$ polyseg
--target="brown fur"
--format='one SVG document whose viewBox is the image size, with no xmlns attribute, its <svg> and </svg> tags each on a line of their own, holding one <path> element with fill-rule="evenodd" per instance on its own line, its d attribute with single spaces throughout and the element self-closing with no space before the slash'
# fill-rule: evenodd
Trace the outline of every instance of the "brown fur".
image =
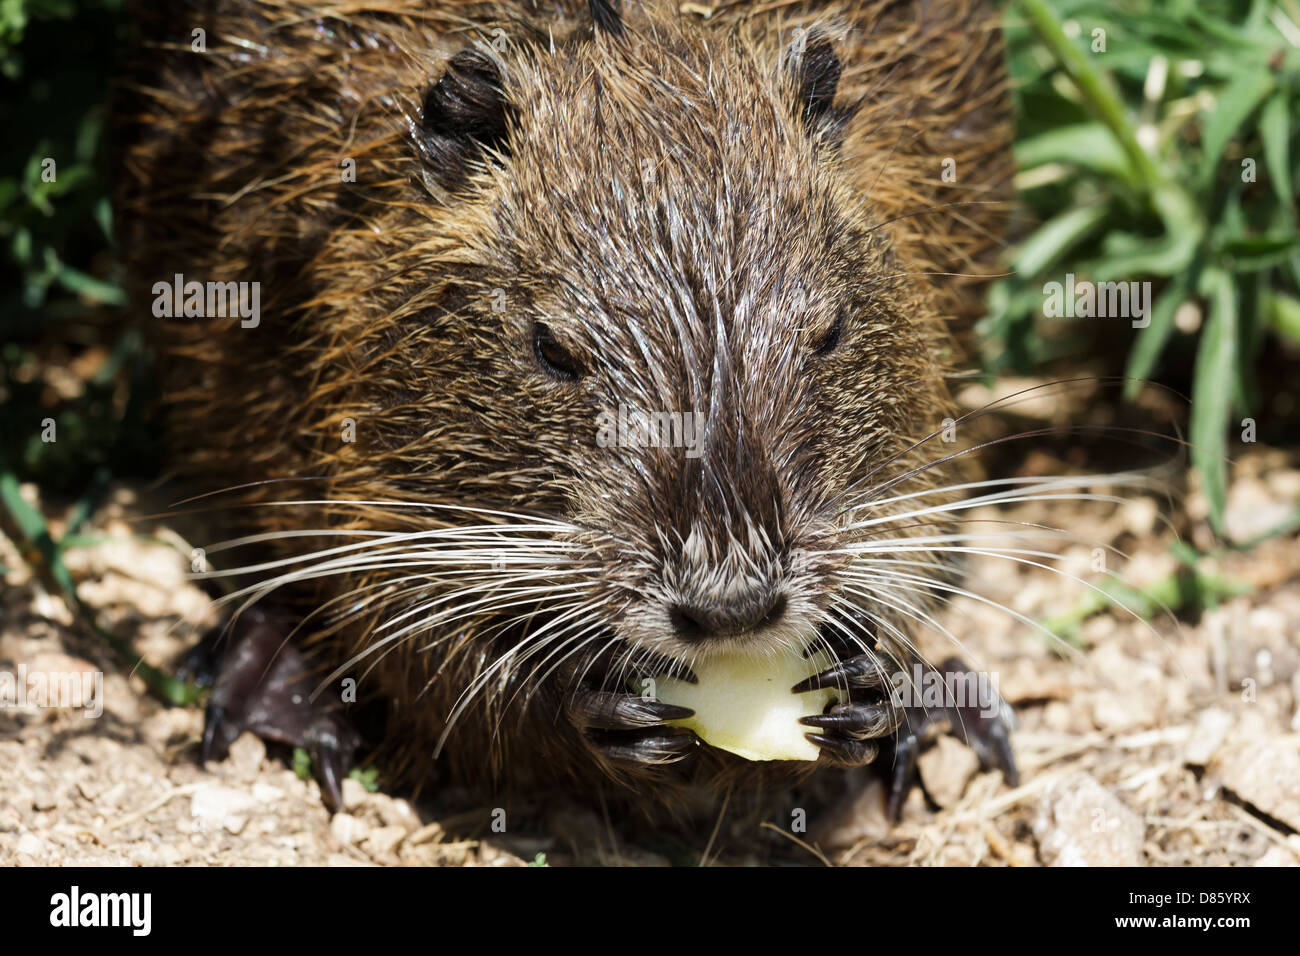
<svg viewBox="0 0 1300 956">
<path fill-rule="evenodd" d="M 154 322 L 167 357 L 167 401 L 178 470 L 208 489 L 290 478 L 237 491 L 237 526 L 270 533 L 306 528 L 405 530 L 485 523 L 480 516 L 345 501 L 456 504 L 557 518 L 574 527 L 547 537 L 575 581 L 594 581 L 586 614 L 631 646 L 688 660 L 693 653 L 664 625 L 665 606 L 747 579 L 756 591 L 788 594 L 787 621 L 807 629 L 823 619 L 836 588 L 844 498 L 940 456 L 912 445 L 941 427 L 951 336 L 977 314 L 979 281 L 934 273 L 989 273 L 1010 166 L 1000 47 L 992 14 L 980 1 L 684 4 L 624 2 L 621 34 L 593 33 L 587 6 L 571 2 L 262 2 L 195 5 L 160 22 L 141 14 L 144 47 L 121 109 L 119 218 L 142 315 L 153 283 L 171 277 L 262 282 L 262 325 L 242 330 L 236 318 Z M 532 657 L 494 679 L 448 735 L 442 759 L 454 780 L 491 785 L 563 781 L 588 789 L 603 780 L 644 794 L 670 780 L 757 771 L 724 755 L 630 774 L 596 756 L 564 714 L 572 660 L 544 680 Z M 504 656 L 521 655 L 563 588 L 533 618 L 502 629 L 502 614 L 476 614 L 348 667 L 366 695 L 389 701 L 392 772 L 421 780 L 460 695 Z M 475 47 L 497 62 L 512 113 L 500 156 L 456 157 L 420 135 L 421 101 L 453 55 Z M 711 433 L 703 455 L 598 447 L 597 412 L 618 407 L 703 411 Z M 804 123 L 795 28 L 818 24 L 844 65 L 832 111 Z M 368 647 L 375 627 L 407 606 L 371 603 L 349 619 L 313 618 L 320 658 L 332 668 Z M 532 343 L 536 320 L 588 374 L 560 382 L 540 371 Z M 410 569 L 325 578 L 293 590 L 312 606 Z M 814 351 L 842 313 L 841 341 L 824 357 Z M 191 28 L 206 28 L 208 53 L 189 51 Z M 260 503 L 304 498 L 332 504 L 258 508 Z M 305 539 L 286 538 L 272 554 L 300 554 Z M 940 181 L 944 157 L 956 160 L 957 183 Z M 343 159 L 356 160 L 357 183 L 341 182 Z M 902 491 L 941 482 L 932 468 Z M 356 442 L 340 440 L 347 418 L 356 422 Z"/>
</svg>

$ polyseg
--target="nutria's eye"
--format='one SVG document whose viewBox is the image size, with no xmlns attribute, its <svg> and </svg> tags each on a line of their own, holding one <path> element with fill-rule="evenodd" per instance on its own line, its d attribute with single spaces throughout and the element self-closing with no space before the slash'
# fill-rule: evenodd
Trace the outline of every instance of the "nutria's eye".
<svg viewBox="0 0 1300 956">
<path fill-rule="evenodd" d="M 833 324 L 814 346 L 814 355 L 823 356 L 833 351 L 839 342 L 841 337 L 844 323 L 844 312 L 840 311 L 837 315 Z"/>
<path fill-rule="evenodd" d="M 578 361 L 560 344 L 551 331 L 544 323 L 539 322 L 534 325 L 533 341 L 536 358 L 544 370 L 554 378 L 565 381 L 574 381 L 582 375 L 584 370 Z"/>
</svg>

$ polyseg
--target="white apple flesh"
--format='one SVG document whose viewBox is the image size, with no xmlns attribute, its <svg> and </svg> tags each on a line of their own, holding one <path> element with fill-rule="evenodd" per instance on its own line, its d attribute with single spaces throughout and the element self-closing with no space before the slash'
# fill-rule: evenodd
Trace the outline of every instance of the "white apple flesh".
<svg viewBox="0 0 1300 956">
<path fill-rule="evenodd" d="M 656 678 L 656 696 L 662 702 L 690 708 L 695 712 L 692 717 L 670 721 L 671 725 L 689 728 L 710 745 L 753 761 L 790 760 L 815 761 L 820 749 L 804 735 L 817 729 L 799 723 L 800 717 L 823 714 L 827 704 L 838 697 L 833 687 L 794 694 L 791 687 L 831 666 L 832 662 L 826 652 L 816 652 L 805 658 L 798 650 L 770 655 L 734 652 L 712 654 L 692 665 L 698 684 L 666 676 Z"/>
</svg>

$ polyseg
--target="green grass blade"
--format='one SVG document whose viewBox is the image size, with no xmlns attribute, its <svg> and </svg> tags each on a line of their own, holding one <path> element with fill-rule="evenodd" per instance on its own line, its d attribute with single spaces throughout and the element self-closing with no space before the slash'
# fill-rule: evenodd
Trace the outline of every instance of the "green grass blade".
<svg viewBox="0 0 1300 956">
<path fill-rule="evenodd" d="M 1022 278 L 1031 278 L 1039 274 L 1056 262 L 1062 254 L 1082 240 L 1099 224 L 1106 219 L 1110 208 L 1105 204 L 1096 204 L 1071 209 L 1045 223 L 1021 244 L 1013 268 Z"/>
<path fill-rule="evenodd" d="M 1290 176 L 1289 142 L 1291 127 L 1288 98 L 1285 91 L 1280 91 L 1271 97 L 1261 113 L 1260 128 L 1264 148 L 1265 162 L 1276 193 L 1285 206 L 1290 206 L 1295 199 Z"/>
<path fill-rule="evenodd" d="M 1212 279 L 1213 295 L 1209 316 L 1201 335 L 1194 372 L 1190 432 L 1192 463 L 1201 477 L 1210 509 L 1211 524 L 1222 534 L 1228 481 L 1226 454 L 1227 432 L 1231 416 L 1237 334 L 1237 308 L 1235 283 L 1229 274 L 1217 271 Z"/>
<path fill-rule="evenodd" d="M 1216 169 L 1227 145 L 1253 111 L 1275 87 L 1273 76 L 1266 68 L 1260 68 L 1237 76 L 1224 88 L 1204 123 L 1200 177 L 1202 184 L 1207 186 L 1213 182 Z"/>
<path fill-rule="evenodd" d="M 1177 309 L 1188 297 L 1196 282 L 1197 270 L 1192 270 L 1177 277 L 1166 287 L 1153 306 L 1149 324 L 1138 331 L 1135 342 L 1130 351 L 1125 372 L 1127 380 L 1124 387 L 1124 399 L 1131 401 L 1140 393 L 1146 381 L 1150 376 L 1174 328 L 1174 319 Z"/>
</svg>

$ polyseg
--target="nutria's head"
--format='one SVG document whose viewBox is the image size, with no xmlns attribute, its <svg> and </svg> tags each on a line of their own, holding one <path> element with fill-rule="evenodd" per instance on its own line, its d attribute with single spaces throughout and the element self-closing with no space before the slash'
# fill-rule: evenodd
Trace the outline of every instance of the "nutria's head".
<svg viewBox="0 0 1300 956">
<path fill-rule="evenodd" d="M 904 277 L 873 214 L 871 196 L 850 191 L 837 168 L 837 138 L 853 107 L 834 96 L 842 68 L 831 32 L 792 33 L 783 49 L 755 45 L 649 6 L 618 22 L 551 43 L 474 48 L 455 56 L 424 93 L 411 126 L 423 207 L 385 263 L 390 303 L 357 396 L 367 422 L 354 454 L 384 487 L 416 500 L 472 502 L 567 521 L 573 567 L 590 570 L 581 621 L 599 620 L 630 646 L 685 660 L 723 646 L 771 647 L 823 629 L 844 633 L 848 601 L 836 581 L 864 494 L 917 463 L 907 449 L 939 426 L 942 387 L 933 354 L 933 323 L 920 285 Z"/>
</svg>

